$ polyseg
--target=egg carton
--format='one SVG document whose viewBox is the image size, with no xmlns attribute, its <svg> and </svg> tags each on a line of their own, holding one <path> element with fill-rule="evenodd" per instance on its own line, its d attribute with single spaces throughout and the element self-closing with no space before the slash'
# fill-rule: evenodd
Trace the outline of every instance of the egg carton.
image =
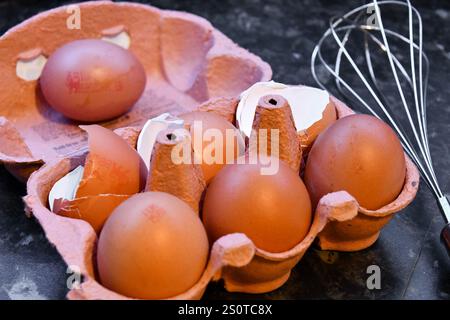
<svg viewBox="0 0 450 320">
<path fill-rule="evenodd" d="M 87 222 L 56 215 L 48 209 L 48 194 L 55 182 L 85 161 L 87 150 L 86 138 L 75 125 L 47 107 L 38 93 L 36 80 L 20 78 L 26 76 L 18 66 L 24 64 L 34 73 L 33 65 L 26 65 L 28 61 L 34 62 L 68 41 L 83 38 L 105 38 L 123 45 L 128 36 L 131 50 L 141 59 L 150 79 L 144 95 L 130 113 L 120 119 L 102 124 L 112 129 L 119 128 L 115 132 L 134 147 L 143 124 L 149 118 L 163 112 L 170 112 L 175 115 L 196 109 L 219 114 L 234 124 L 239 93 L 257 81 L 265 81 L 271 78 L 271 68 L 259 58 L 238 47 L 204 20 L 189 14 L 162 10 L 138 4 L 99 2 L 87 2 L 79 5 L 89 27 L 72 33 L 64 30 L 50 40 L 48 30 L 55 30 L 68 19 L 67 6 L 43 13 L 16 27 L 0 38 L 0 54 L 6 63 L 0 65 L 2 73 L 0 84 L 6 88 L 3 92 L 0 122 L 0 158 L 11 172 L 23 179 L 40 167 L 27 182 L 27 194 L 24 198 L 27 214 L 36 218 L 42 226 L 49 241 L 54 244 L 66 263 L 80 272 L 84 278 L 79 288 L 73 288 L 68 294 L 69 299 L 122 299 L 126 298 L 102 286 L 97 280 L 95 268 L 96 233 Z M 287 281 L 291 271 L 315 240 L 322 249 L 352 251 L 368 247 L 378 238 L 381 228 L 399 211 L 412 201 L 417 191 L 419 179 L 418 171 L 405 154 L 407 172 L 403 190 L 393 202 L 375 211 L 363 209 L 345 190 L 329 194 L 321 199 L 315 211 L 312 225 L 306 237 L 292 249 L 278 253 L 271 253 L 256 247 L 245 234 L 230 234 L 219 239 L 212 245 L 208 264 L 200 280 L 190 290 L 172 299 L 200 299 L 209 281 L 223 279 L 226 290 L 253 293 L 267 292 L 277 288 Z M 170 185 L 160 184 L 157 189 L 175 194 L 198 210 L 205 183 L 201 180 L 187 179 L 172 190 Z M 294 132 L 302 151 L 293 155 L 295 148 L 282 146 L 280 157 L 298 171 L 315 137 L 321 129 L 319 124 L 312 133 Z M 269 127 L 275 123 L 281 124 L 281 135 L 292 136 L 293 125 L 285 114 L 274 109 L 273 119 L 266 115 L 262 122 L 256 122 L 259 127 Z M 334 105 L 338 118 L 353 114 L 352 110 L 331 96 L 330 103 Z M 191 47 L 181 40 L 190 39 L 195 45 L 198 38 L 210 40 Z M 158 48 L 151 47 L 152 36 L 157 38 Z M 40 41 L 30 41 L 30 34 L 36 33 Z M 174 175 L 190 172 L 167 171 Z M 36 43 L 44 48 L 29 48 Z M 268 110 L 262 106 L 260 114 Z"/>
<path fill-rule="evenodd" d="M 405 156 L 407 170 L 405 184 L 399 196 L 391 203 L 378 210 L 373 211 L 362 208 L 352 196 L 344 191 L 331 193 L 321 198 L 314 214 L 313 222 L 307 235 L 301 242 L 288 251 L 277 253 L 269 252 L 255 246 L 245 234 L 230 234 L 219 239 L 213 244 L 206 269 L 199 282 L 186 292 L 172 299 L 196 299 L 200 298 L 209 282 L 223 279 L 226 290 L 233 292 L 260 293 L 271 291 L 281 286 L 288 280 L 291 270 L 301 259 L 306 251 L 316 240 L 321 249 L 349 251 L 359 250 L 370 246 L 377 238 L 382 227 L 392 218 L 393 214 L 405 207 L 412 201 L 417 191 L 419 178 L 418 171 L 409 158 Z M 84 276 L 84 280 L 80 288 L 71 290 L 67 296 L 72 299 L 123 299 L 127 298 L 105 288 L 96 280 L 94 256 L 97 237 L 92 227 L 86 221 L 59 216 L 50 211 L 47 206 L 48 193 L 55 182 L 79 165 L 84 163 L 85 154 L 47 164 L 32 175 L 27 184 L 27 194 L 24 198 L 28 214 L 34 215 L 42 226 L 50 242 L 54 244 L 68 265 L 78 266 Z M 153 178 L 160 182 L 150 189 L 172 193 L 184 200 L 198 211 L 202 191 L 205 187 L 205 182 L 197 175 L 191 174 L 195 169 L 192 165 L 179 170 L 169 166 L 170 147 L 183 141 L 164 140 L 168 132 L 163 131 L 158 137 L 158 144 L 165 148 L 154 148 L 160 152 L 151 159 L 157 159 L 149 176 L 156 172 L 165 172 L 165 177 Z M 220 98 L 201 105 L 197 110 L 217 113 L 233 123 L 234 114 L 238 103 L 238 99 Z M 140 127 L 126 127 L 114 131 L 135 148 L 140 131 Z M 353 114 L 352 110 L 337 99 L 330 97 L 337 111 L 338 118 Z M 175 179 L 182 179 L 175 185 L 171 183 Z"/>
<path fill-rule="evenodd" d="M 175 115 L 192 110 L 199 104 L 213 98 L 237 95 L 255 82 L 270 80 L 272 73 L 270 66 L 258 57 L 239 47 L 203 18 L 187 13 L 159 9 L 151 6 L 133 3 L 115 3 L 108 1 L 94 1 L 70 5 L 43 12 L 12 28 L 0 37 L 0 143 L 0 161 L 20 180 L 25 181 L 32 172 L 44 164 L 56 158 L 65 157 L 78 153 L 86 148 L 86 136 L 76 123 L 66 118 L 48 106 L 40 92 L 38 79 L 48 57 L 60 46 L 74 40 L 92 38 L 113 42 L 133 52 L 141 62 L 147 74 L 147 84 L 143 95 L 130 112 L 114 120 L 102 123 L 106 127 L 113 129 L 121 127 L 142 125 L 147 119 L 163 112 L 170 112 Z"/>
</svg>

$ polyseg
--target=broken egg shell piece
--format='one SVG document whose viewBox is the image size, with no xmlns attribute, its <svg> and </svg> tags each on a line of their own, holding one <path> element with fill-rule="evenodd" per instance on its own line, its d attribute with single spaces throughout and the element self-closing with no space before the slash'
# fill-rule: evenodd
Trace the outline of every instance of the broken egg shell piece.
<svg viewBox="0 0 450 320">
<path fill-rule="evenodd" d="M 89 152 L 86 159 L 83 176 L 76 193 L 76 198 L 106 194 L 121 195 L 131 195 L 139 192 L 144 188 L 148 170 L 140 156 L 126 141 L 110 130 L 97 125 L 79 126 L 88 133 L 88 138 Z"/>
<path fill-rule="evenodd" d="M 93 228 L 97 234 L 99 234 L 105 222 L 112 212 L 118 206 L 124 201 L 128 199 L 131 195 L 102 194 L 95 196 L 88 196 L 79 198 L 72 200 L 65 200 L 58 204 L 55 200 L 55 213 L 61 216 L 83 220 L 89 223 Z"/>
<path fill-rule="evenodd" d="M 287 85 L 271 81 L 269 82 L 260 82 L 255 84 L 241 94 L 240 101 L 237 108 L 236 115 L 236 120 L 241 130 L 245 136 L 250 137 L 251 132 L 256 110 L 259 99 L 263 96 L 273 94 L 280 95 L 286 99 L 290 105 L 295 125 L 297 132 L 303 132 L 303 134 L 316 124 L 324 121 L 324 114 L 326 110 L 327 117 L 325 122 L 336 119 L 336 113 L 334 109 L 334 105 L 330 102 L 330 97 L 327 91 L 307 86 L 295 86 Z M 329 125 L 325 124 L 317 127 L 322 130 Z M 317 136 L 314 132 L 308 133 Z M 331 108 L 331 113 L 328 109 Z"/>
<path fill-rule="evenodd" d="M 308 151 L 319 134 L 322 132 L 337 120 L 337 111 L 335 106 L 330 98 L 330 101 L 322 113 L 322 117 L 321 121 L 317 121 L 311 126 L 305 130 L 298 131 L 298 135 L 300 140 L 300 144 L 303 151 Z"/>
<path fill-rule="evenodd" d="M 146 122 L 141 131 L 138 138 L 137 143 L 137 152 L 141 157 L 145 164 L 148 170 L 150 167 L 150 163 L 151 157 L 153 150 L 158 134 L 162 131 L 171 127 L 183 127 L 184 121 L 171 115 L 170 113 L 164 113 L 156 117 L 151 119 Z"/>
<path fill-rule="evenodd" d="M 68 173 L 55 183 L 49 193 L 48 199 L 49 203 L 49 207 L 51 211 L 54 211 L 54 204 L 56 199 L 63 200 L 72 200 L 74 199 L 80 182 L 83 176 L 84 168 L 83 166 L 78 166 L 73 170 Z"/>
</svg>

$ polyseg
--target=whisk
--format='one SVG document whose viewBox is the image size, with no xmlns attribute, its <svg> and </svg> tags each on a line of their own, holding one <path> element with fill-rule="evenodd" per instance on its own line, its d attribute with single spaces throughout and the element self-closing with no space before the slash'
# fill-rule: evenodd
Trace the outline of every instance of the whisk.
<svg viewBox="0 0 450 320">
<path fill-rule="evenodd" d="M 419 169 L 422 178 L 436 198 L 446 224 L 440 236 L 450 256 L 450 206 L 448 200 L 440 187 L 434 170 L 428 141 L 426 108 L 427 104 L 427 90 L 429 70 L 429 61 L 423 50 L 422 25 L 421 17 L 417 9 L 411 5 L 410 0 L 400 1 L 389 0 L 383 1 L 374 0 L 350 11 L 339 17 L 330 18 L 329 27 L 320 39 L 312 54 L 311 69 L 314 78 L 320 87 L 326 90 L 330 81 L 322 82 L 319 76 L 318 68 L 319 62 L 332 77 L 338 92 L 346 98 L 357 102 L 363 106 L 376 117 L 386 120 L 396 131 L 406 152 Z M 382 54 L 386 58 L 384 71 L 389 71 L 391 75 L 391 86 L 400 98 L 401 106 L 395 109 L 391 98 L 383 93 L 382 83 L 376 73 L 374 54 L 374 45 L 377 52 Z M 400 32 L 384 26 L 380 7 L 384 9 L 399 9 L 406 10 L 408 17 L 408 32 L 404 35 Z M 333 58 L 333 63 L 328 63 L 324 57 L 323 52 L 328 43 L 338 48 Z M 396 51 L 397 43 L 409 48 L 407 56 L 409 60 L 409 66 L 402 64 L 405 55 Z M 359 85 L 362 91 L 349 82 L 356 80 L 360 81 Z M 399 120 L 406 117 L 408 131 Z M 361 41 L 355 41 L 355 35 L 365 39 Z M 356 55 L 356 48 L 360 48 L 362 55 Z"/>
</svg>

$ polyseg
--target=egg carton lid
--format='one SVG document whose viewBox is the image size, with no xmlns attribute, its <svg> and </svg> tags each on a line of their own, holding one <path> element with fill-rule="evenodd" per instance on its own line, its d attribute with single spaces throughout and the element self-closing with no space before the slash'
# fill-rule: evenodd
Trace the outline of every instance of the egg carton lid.
<svg viewBox="0 0 450 320">
<path fill-rule="evenodd" d="M 129 126 L 141 126 L 148 118 L 164 112 L 170 112 L 175 115 L 195 109 L 198 104 L 219 97 L 236 97 L 255 82 L 271 80 L 272 72 L 270 66 L 257 56 L 240 47 L 211 25 L 207 20 L 189 13 L 163 10 L 147 5 L 122 2 L 96 1 L 69 5 L 43 12 L 12 28 L 0 37 L 0 85 L 3 89 L 0 94 L 0 160 L 7 168 L 20 179 L 26 180 L 31 172 L 50 161 L 84 152 L 87 145 L 86 134 L 78 127 L 79 123 L 69 120 L 48 106 L 40 92 L 38 78 L 48 56 L 63 44 L 74 40 L 92 38 L 111 41 L 132 51 L 142 63 L 147 74 L 147 86 L 141 98 L 128 113 L 114 120 L 100 124 L 111 129 Z"/>
</svg>

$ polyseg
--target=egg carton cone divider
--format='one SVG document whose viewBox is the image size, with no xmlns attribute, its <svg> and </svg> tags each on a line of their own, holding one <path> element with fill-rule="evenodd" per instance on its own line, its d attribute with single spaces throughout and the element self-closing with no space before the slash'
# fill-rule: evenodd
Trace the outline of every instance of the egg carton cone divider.
<svg viewBox="0 0 450 320">
<path fill-rule="evenodd" d="M 292 114 L 291 109 L 286 99 L 279 95 L 265 95 L 259 101 L 256 110 L 252 133 L 248 150 L 256 153 L 261 152 L 265 154 L 276 156 L 287 163 L 294 171 L 299 172 L 302 158 L 302 152 L 300 142 L 297 135 Z M 277 148 L 276 154 L 271 148 L 272 144 L 272 139 L 275 139 L 274 144 Z M 260 140 L 264 141 L 265 147 L 261 146 Z"/>
<path fill-rule="evenodd" d="M 184 150 L 191 150 L 190 158 L 193 159 L 190 136 L 186 135 L 187 131 L 182 131 L 175 129 L 166 129 L 159 133 L 156 142 L 150 164 L 150 168 L 146 188 L 147 191 L 158 191 L 173 194 L 187 203 L 193 208 L 196 213 L 200 211 L 199 207 L 203 193 L 206 187 L 206 185 L 200 165 L 193 163 L 186 163 L 175 164 L 172 158 L 174 149 L 182 145 Z"/>
</svg>

